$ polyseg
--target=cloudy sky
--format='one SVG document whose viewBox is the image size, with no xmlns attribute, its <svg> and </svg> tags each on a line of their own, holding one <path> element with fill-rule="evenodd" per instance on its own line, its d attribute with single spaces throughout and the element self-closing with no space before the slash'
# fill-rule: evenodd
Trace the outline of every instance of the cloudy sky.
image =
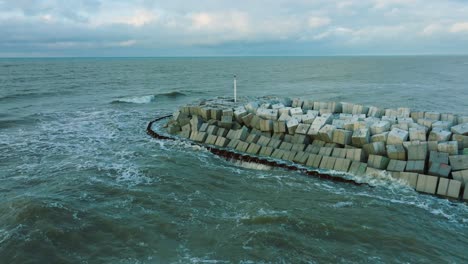
<svg viewBox="0 0 468 264">
<path fill-rule="evenodd" d="M 468 0 L 343 0 L 339 1 L 323 0 L 240 0 L 231 1 L 201 0 L 167 1 L 129 0 L 0 0 L 0 57 L 31 56 L 219 56 L 246 55 L 335 55 L 380 54 L 384 55 L 399 54 L 468 54 Z"/>
</svg>

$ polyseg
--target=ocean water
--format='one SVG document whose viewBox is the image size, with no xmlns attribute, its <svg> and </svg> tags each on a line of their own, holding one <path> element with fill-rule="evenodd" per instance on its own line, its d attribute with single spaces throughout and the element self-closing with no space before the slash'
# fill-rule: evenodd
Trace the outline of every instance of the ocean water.
<svg viewBox="0 0 468 264">
<path fill-rule="evenodd" d="M 361 186 L 326 181 L 279 169 L 256 168 L 251 165 L 226 161 L 200 148 L 192 147 L 182 142 L 170 142 L 151 139 L 145 132 L 147 122 L 160 115 L 173 112 L 179 105 L 203 98 L 231 95 L 233 73 L 238 75 L 238 95 L 251 97 L 272 95 L 358 103 L 386 107 L 406 106 L 415 109 L 468 114 L 468 56 L 428 56 L 419 57 L 171 58 L 0 59 L 0 263 L 468 263 L 468 204 L 420 194 L 395 182 L 377 181 Z"/>
</svg>

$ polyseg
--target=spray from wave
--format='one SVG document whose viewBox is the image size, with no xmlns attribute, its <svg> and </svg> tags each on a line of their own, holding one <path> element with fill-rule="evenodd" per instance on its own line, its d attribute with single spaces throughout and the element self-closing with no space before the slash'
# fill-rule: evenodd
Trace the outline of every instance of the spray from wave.
<svg viewBox="0 0 468 264">
<path fill-rule="evenodd" d="M 143 104 L 147 104 L 157 100 L 157 98 L 172 98 L 174 99 L 178 97 L 187 96 L 184 93 L 176 91 L 171 91 L 173 92 L 162 93 L 151 95 L 138 96 L 128 97 L 119 98 L 111 102 L 114 103 L 124 103 Z"/>
</svg>

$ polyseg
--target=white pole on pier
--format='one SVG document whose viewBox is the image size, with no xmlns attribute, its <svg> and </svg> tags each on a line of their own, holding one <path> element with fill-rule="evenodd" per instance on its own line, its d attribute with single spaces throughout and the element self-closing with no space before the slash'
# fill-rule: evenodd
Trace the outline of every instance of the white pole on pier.
<svg viewBox="0 0 468 264">
<path fill-rule="evenodd" d="M 234 101 L 236 104 L 237 100 L 237 94 L 236 79 L 236 75 L 234 75 L 234 82 L 233 80 L 234 84 Z"/>
</svg>

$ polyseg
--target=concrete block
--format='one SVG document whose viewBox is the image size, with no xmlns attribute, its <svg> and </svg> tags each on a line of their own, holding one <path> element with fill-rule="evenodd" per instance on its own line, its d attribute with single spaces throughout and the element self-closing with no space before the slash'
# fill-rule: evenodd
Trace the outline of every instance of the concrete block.
<svg viewBox="0 0 468 264">
<path fill-rule="evenodd" d="M 262 146 L 267 146 L 271 139 L 271 138 L 264 136 L 260 136 L 256 143 Z"/>
<path fill-rule="evenodd" d="M 409 118 L 410 116 L 411 111 L 410 108 L 407 108 L 401 107 L 397 109 L 397 117 Z"/>
<path fill-rule="evenodd" d="M 458 153 L 458 142 L 456 141 L 450 141 L 446 142 L 442 142 L 438 143 L 438 151 L 447 153 L 450 155 L 457 155 Z"/>
<path fill-rule="evenodd" d="M 334 169 L 335 161 L 336 163 L 336 158 L 333 157 L 323 156 L 319 167 L 320 169 L 324 169 L 333 170 Z"/>
<path fill-rule="evenodd" d="M 425 118 L 437 121 L 441 119 L 440 118 L 441 114 L 438 112 L 425 112 L 424 118 Z"/>
<path fill-rule="evenodd" d="M 336 129 L 333 133 L 333 137 L 332 141 L 335 143 L 343 145 L 346 145 L 351 144 L 351 140 L 354 132 L 341 129 Z"/>
<path fill-rule="evenodd" d="M 346 149 L 346 159 L 349 159 L 355 161 L 363 161 L 364 159 L 364 153 L 362 149 Z"/>
<path fill-rule="evenodd" d="M 332 150 L 333 152 L 333 148 L 327 147 L 321 147 L 319 152 L 318 154 L 322 156 L 331 156 Z"/>
<path fill-rule="evenodd" d="M 337 128 L 332 125 L 325 125 L 319 130 L 318 134 L 318 138 L 326 142 L 333 142 L 333 136 L 334 132 L 336 129 Z"/>
<path fill-rule="evenodd" d="M 291 150 L 296 152 L 300 152 L 304 151 L 305 147 L 305 144 L 300 144 L 295 143 L 291 145 L 293 146 L 292 147 Z"/>
<path fill-rule="evenodd" d="M 235 139 L 231 139 L 227 146 L 227 147 L 232 149 L 236 149 L 237 146 L 240 141 L 241 140 Z"/>
<path fill-rule="evenodd" d="M 416 188 L 417 191 L 431 194 L 435 194 L 436 192 L 438 181 L 438 177 L 429 175 L 419 174 L 417 183 Z"/>
<path fill-rule="evenodd" d="M 233 123 L 232 116 L 222 116 L 221 119 L 221 127 L 224 128 L 229 129 L 231 128 Z"/>
<path fill-rule="evenodd" d="M 299 153 L 298 151 L 295 157 L 294 156 L 293 162 L 295 162 L 301 164 L 306 164 L 307 160 L 309 156 L 309 153 L 308 153 L 301 151 Z"/>
<path fill-rule="evenodd" d="M 424 118 L 424 112 L 412 112 L 411 111 L 410 116 L 414 121 L 415 122 L 417 122 L 417 120 Z"/>
<path fill-rule="evenodd" d="M 209 124 L 207 123 L 203 123 L 200 127 L 198 131 L 201 132 L 206 132 L 208 128 Z"/>
<path fill-rule="evenodd" d="M 284 142 L 287 142 L 292 143 L 293 141 L 293 135 L 286 134 L 283 139 Z"/>
<path fill-rule="evenodd" d="M 229 129 L 221 128 L 219 128 L 216 134 L 218 136 L 225 137 L 227 134 Z"/>
<path fill-rule="evenodd" d="M 202 118 L 196 115 L 194 115 L 190 120 L 190 125 L 192 130 L 197 131 L 199 131 L 200 127 L 202 126 L 203 122 Z"/>
<path fill-rule="evenodd" d="M 248 153 L 256 155 L 259 153 L 261 146 L 257 144 L 253 143 L 250 143 L 249 146 L 246 151 Z"/>
<path fill-rule="evenodd" d="M 437 121 L 433 123 L 432 126 L 433 129 L 436 128 L 443 130 L 449 131 L 450 129 L 453 125 L 453 123 L 449 121 Z"/>
<path fill-rule="evenodd" d="M 214 108 L 210 109 L 211 120 L 212 119 L 219 120 L 220 122 L 222 115 L 222 109 L 219 109 Z"/>
<path fill-rule="evenodd" d="M 453 198 L 459 198 L 462 184 L 460 181 L 454 180 L 449 180 L 449 183 L 447 191 L 446 196 Z"/>
<path fill-rule="evenodd" d="M 207 144 L 214 145 L 217 139 L 217 136 L 215 135 L 208 135 L 206 138 L 205 143 Z"/>
<path fill-rule="evenodd" d="M 221 147 L 227 147 L 230 141 L 230 140 L 224 137 L 220 136 L 218 136 L 216 140 L 215 145 Z"/>
<path fill-rule="evenodd" d="M 331 155 L 332 157 L 341 158 L 346 158 L 347 150 L 348 149 L 340 148 L 333 148 L 332 154 Z"/>
<path fill-rule="evenodd" d="M 282 113 L 278 119 L 278 121 L 282 121 L 286 122 L 292 119 L 292 118 L 289 114 L 283 113 L 283 115 Z"/>
<path fill-rule="evenodd" d="M 385 110 L 383 109 L 372 106 L 370 108 L 369 106 L 368 114 L 366 114 L 370 117 L 375 117 L 380 118 L 385 114 Z"/>
<path fill-rule="evenodd" d="M 238 121 L 236 122 L 242 123 L 243 123 L 243 122 L 242 118 L 248 114 L 247 110 L 242 106 L 239 107 L 235 109 L 233 115 L 234 113 L 234 119 Z"/>
<path fill-rule="evenodd" d="M 423 160 L 408 160 L 407 162 L 405 171 L 407 172 L 424 173 L 425 171 L 425 161 Z"/>
<path fill-rule="evenodd" d="M 399 179 L 409 185 L 410 187 L 415 188 L 416 188 L 418 177 L 418 173 L 406 172 L 400 172 L 399 175 L 400 178 Z"/>
<path fill-rule="evenodd" d="M 428 148 L 428 150 L 431 151 L 438 151 L 438 142 L 436 141 L 429 141 L 427 142 Z"/>
<path fill-rule="evenodd" d="M 196 137 L 195 135 L 194 141 L 201 143 L 205 142 L 208 135 L 206 132 L 193 132 L 191 133 L 196 133 Z"/>
<path fill-rule="evenodd" d="M 312 100 L 304 100 L 303 102 L 302 109 L 305 111 L 309 110 L 313 110 L 314 106 L 314 101 Z"/>
<path fill-rule="evenodd" d="M 326 142 L 325 147 L 334 148 L 340 147 L 335 143 L 327 143 Z"/>
<path fill-rule="evenodd" d="M 209 108 L 203 107 L 199 109 L 199 113 L 202 118 L 206 121 L 210 119 L 216 119 L 211 116 L 211 109 Z"/>
<path fill-rule="evenodd" d="M 451 127 L 451 132 L 455 134 L 463 135 L 468 136 L 468 123 L 464 123 Z"/>
<path fill-rule="evenodd" d="M 294 134 L 299 124 L 299 122 L 295 119 L 291 119 L 286 122 L 286 124 L 287 130 L 289 134 Z"/>
<path fill-rule="evenodd" d="M 255 115 L 254 115 L 251 120 L 250 123 L 250 127 L 260 130 L 261 130 L 260 124 L 262 119 L 259 116 Z"/>
<path fill-rule="evenodd" d="M 308 144 L 310 143 L 310 139 L 307 135 L 295 134 L 292 138 L 292 143 L 299 144 Z"/>
<path fill-rule="evenodd" d="M 365 128 L 363 129 L 359 129 L 354 131 L 351 138 L 352 144 L 352 145 L 357 147 L 361 147 L 370 142 L 370 133 L 369 129 Z"/>
<path fill-rule="evenodd" d="M 431 163 L 436 163 L 449 164 L 449 157 L 448 153 L 439 152 L 435 151 L 430 151 L 429 160 L 429 165 L 433 164 Z"/>
<path fill-rule="evenodd" d="M 251 113 L 250 113 L 246 115 L 245 114 L 242 118 L 241 116 L 242 121 L 246 126 L 251 127 L 252 127 L 252 126 L 251 122 L 253 118 L 255 115 Z"/>
<path fill-rule="evenodd" d="M 461 149 L 468 148 L 468 136 L 466 136 L 458 134 L 453 134 L 452 137 L 452 141 L 456 141 L 458 142 L 458 146 L 459 150 Z"/>
<path fill-rule="evenodd" d="M 320 129 L 326 125 L 326 124 L 331 123 L 331 120 L 332 119 L 321 116 L 316 118 L 315 119 L 312 124 L 308 132 L 306 133 L 309 135 L 314 136 L 318 135 Z"/>
<path fill-rule="evenodd" d="M 405 141 L 407 141 L 409 133 L 406 131 L 401 129 L 395 128 L 390 131 L 387 138 L 387 145 L 394 145 L 401 144 Z"/>
<path fill-rule="evenodd" d="M 271 135 L 271 138 L 277 140 L 283 140 L 285 136 L 285 134 L 283 133 L 273 133 L 273 135 Z"/>
<path fill-rule="evenodd" d="M 431 163 L 428 170 L 428 174 L 430 175 L 448 178 L 449 175 L 451 171 L 451 166 L 450 166 L 447 164 L 434 162 L 432 163 Z"/>
<path fill-rule="evenodd" d="M 239 141 L 236 147 L 236 150 L 240 152 L 246 152 L 249 146 L 249 143 L 243 141 Z"/>
<path fill-rule="evenodd" d="M 391 159 L 388 164 L 387 168 L 385 169 L 388 171 L 400 172 L 404 172 L 406 167 L 406 161 L 398 160 Z"/>
<path fill-rule="evenodd" d="M 468 123 L 468 116 L 458 116 L 457 120 L 457 124 L 461 124 Z"/>
<path fill-rule="evenodd" d="M 310 129 L 310 125 L 308 124 L 299 124 L 296 129 L 295 132 L 297 134 L 299 134 L 306 135 L 309 129 Z"/>
<path fill-rule="evenodd" d="M 285 108 L 281 108 L 277 111 L 279 111 L 280 118 L 282 116 L 289 116 L 290 118 L 290 109 L 293 107 L 283 107 Z"/>
<path fill-rule="evenodd" d="M 297 154 L 296 152 L 292 151 L 284 151 L 284 153 L 282 159 L 285 160 L 293 162 L 294 159 Z"/>
<path fill-rule="evenodd" d="M 318 139 L 314 139 L 316 140 L 313 140 L 312 145 L 316 146 L 323 147 L 325 146 L 326 142 L 323 141 Z"/>
<path fill-rule="evenodd" d="M 408 151 L 408 160 L 426 160 L 427 155 L 428 151 L 428 147 L 427 144 L 420 144 L 416 145 L 409 145 L 407 149 Z"/>
<path fill-rule="evenodd" d="M 299 98 L 294 98 L 296 99 L 293 99 L 292 103 L 292 107 L 296 108 L 300 107 L 298 108 L 302 107 L 302 106 L 304 102 L 303 100 Z"/>
<path fill-rule="evenodd" d="M 290 151 L 292 148 L 293 144 L 288 142 L 282 142 L 280 146 L 279 145 L 279 149 L 286 150 L 286 151 Z"/>
<path fill-rule="evenodd" d="M 421 118 L 423 119 L 418 119 L 417 122 L 419 124 L 430 129 L 431 127 L 432 129 L 432 124 L 436 121 L 431 119 L 425 118 Z"/>
<path fill-rule="evenodd" d="M 359 114 L 363 114 L 367 115 L 368 111 L 369 111 L 369 107 L 361 105 L 355 104 L 354 106 L 353 104 L 352 113 L 354 115 Z"/>
<path fill-rule="evenodd" d="M 308 161 L 307 159 L 306 165 L 311 167 L 318 168 L 319 168 L 322 158 L 322 156 L 321 155 L 313 154 L 309 154 Z"/>
<path fill-rule="evenodd" d="M 390 122 L 386 121 L 379 121 L 381 122 L 377 122 L 371 125 L 370 128 L 371 135 L 381 134 L 381 133 L 389 131 L 391 126 Z"/>
<path fill-rule="evenodd" d="M 271 155 L 272 158 L 278 159 L 282 159 L 284 154 L 284 150 L 280 149 L 275 149 Z"/>
<path fill-rule="evenodd" d="M 246 140 L 249 134 L 249 132 L 248 128 L 244 126 L 240 129 L 236 130 L 235 131 L 233 135 L 233 139 L 238 139 L 244 141 Z"/>
<path fill-rule="evenodd" d="M 454 156 L 449 156 L 449 161 L 453 171 L 468 170 L 468 155 L 452 155 Z"/>
<path fill-rule="evenodd" d="M 453 125 L 457 125 L 458 123 L 458 116 L 454 114 L 448 113 L 442 113 L 441 115 L 441 119 L 439 120 L 444 121 L 452 122 L 450 123 Z"/>
<path fill-rule="evenodd" d="M 305 152 L 312 154 L 318 154 L 320 150 L 321 147 L 314 145 L 310 144 L 312 145 L 308 145 L 305 150 Z"/>
<path fill-rule="evenodd" d="M 375 155 L 369 155 L 368 162 L 367 161 L 368 166 L 374 168 L 383 170 L 387 168 L 388 165 L 390 160 L 387 157 Z"/>
<path fill-rule="evenodd" d="M 403 160 L 403 161 L 407 159 L 406 151 L 403 146 L 404 145 L 387 145 L 387 155 L 390 159 L 399 160 Z"/>
<path fill-rule="evenodd" d="M 344 172 L 348 172 L 349 168 L 351 164 L 351 160 L 343 158 L 337 158 L 335 162 L 334 169 L 334 170 Z"/>
<path fill-rule="evenodd" d="M 436 141 L 441 142 L 450 140 L 452 133 L 448 131 L 444 130 L 434 129 L 433 127 L 433 129 L 429 134 L 428 140 L 431 141 Z"/>
<path fill-rule="evenodd" d="M 368 164 L 357 161 L 352 161 L 351 165 L 348 171 L 350 173 L 357 176 L 364 176 L 366 172 L 367 168 L 367 165 Z"/>
<path fill-rule="evenodd" d="M 397 123 L 396 110 L 395 111 L 395 115 L 389 116 L 386 115 L 381 118 L 381 120 L 385 122 L 389 122 L 390 126 L 391 126 Z M 390 109 L 385 110 L 387 111 Z"/>
<path fill-rule="evenodd" d="M 273 131 L 273 121 L 268 119 L 260 119 L 260 131 L 265 132 L 269 132 Z"/>
<path fill-rule="evenodd" d="M 386 155 L 386 150 L 385 143 L 383 142 L 375 142 L 373 143 L 365 144 L 363 147 L 363 149 L 366 157 L 367 156 L 371 154 L 378 155 Z"/>
<path fill-rule="evenodd" d="M 185 130 L 187 131 L 183 131 L 179 132 L 179 133 L 178 135 L 183 138 L 188 138 L 186 139 L 190 138 L 190 135 L 191 131 Z"/>
<path fill-rule="evenodd" d="M 250 113 L 251 113 L 255 114 L 257 109 L 260 107 L 259 103 L 254 101 L 255 102 L 250 102 L 245 105 L 244 108 Z"/>
<path fill-rule="evenodd" d="M 246 142 L 251 143 L 257 143 L 260 137 L 260 135 L 256 134 L 250 133 L 246 139 Z"/>
<path fill-rule="evenodd" d="M 426 141 L 427 139 L 426 129 L 420 128 L 409 128 L 409 139 L 412 141 L 417 141 L 415 140 L 422 141 Z"/>
<path fill-rule="evenodd" d="M 382 142 L 386 143 L 387 141 L 388 136 L 389 132 L 383 132 L 385 133 L 376 134 L 371 136 L 370 141 L 371 143 L 378 142 Z"/>
<path fill-rule="evenodd" d="M 462 187 L 464 187 L 467 182 L 468 184 L 468 170 L 462 170 L 458 171 L 453 171 L 452 174 L 453 179 L 457 180 L 461 182 L 462 182 Z"/>
<path fill-rule="evenodd" d="M 282 142 L 281 140 L 273 139 L 271 139 L 268 144 L 267 146 L 276 149 L 279 147 Z"/>
<path fill-rule="evenodd" d="M 401 124 L 395 124 L 391 126 L 391 130 L 398 129 L 406 131 L 409 131 L 409 125 L 407 123 L 403 123 Z"/>
<path fill-rule="evenodd" d="M 262 146 L 260 150 L 260 153 L 258 153 L 262 156 L 271 156 L 274 150 L 273 148 L 265 146 Z"/>
<path fill-rule="evenodd" d="M 274 120 L 275 122 L 278 118 L 278 110 L 276 109 L 272 109 L 258 108 L 256 114 L 262 118 L 265 119 L 270 120 Z"/>
</svg>

